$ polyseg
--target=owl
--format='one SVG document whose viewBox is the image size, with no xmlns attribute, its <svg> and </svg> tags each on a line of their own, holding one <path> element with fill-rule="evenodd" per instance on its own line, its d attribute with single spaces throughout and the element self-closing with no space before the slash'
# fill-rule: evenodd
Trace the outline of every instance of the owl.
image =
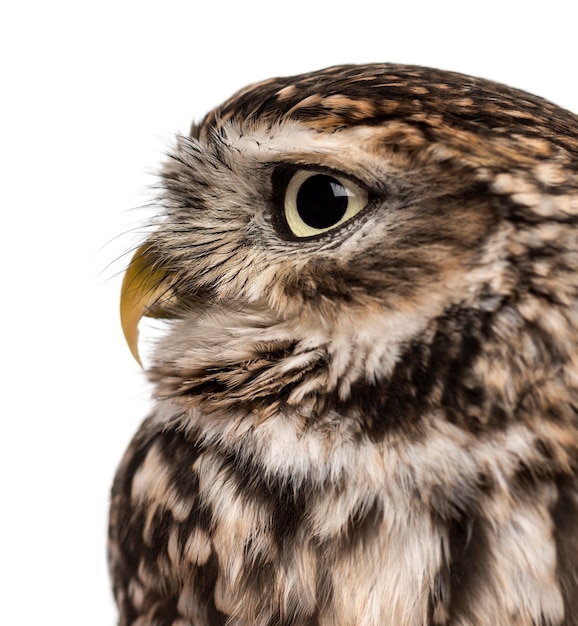
<svg viewBox="0 0 578 626">
<path fill-rule="evenodd" d="M 155 404 L 122 459 L 112 490 L 108 557 L 121 626 L 578 626 L 578 117 L 540 98 L 493 82 L 454 73 L 412 66 L 377 64 L 341 66 L 292 77 L 271 79 L 238 92 L 179 138 L 159 177 L 158 217 L 128 265 L 122 289 L 121 318 L 128 344 L 138 359 L 138 323 L 143 316 L 162 319 L 163 332 L 146 364 Z"/>
</svg>

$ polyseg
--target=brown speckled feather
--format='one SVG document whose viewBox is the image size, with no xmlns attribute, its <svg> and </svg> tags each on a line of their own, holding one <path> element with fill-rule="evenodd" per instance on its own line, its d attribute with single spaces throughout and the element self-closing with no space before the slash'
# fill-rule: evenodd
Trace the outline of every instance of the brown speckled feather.
<svg viewBox="0 0 578 626">
<path fill-rule="evenodd" d="M 128 449 L 113 485 L 110 530 L 110 563 L 121 626 L 577 626 L 578 610 L 578 118 L 537 97 L 495 83 L 448 72 L 410 66 L 370 65 L 336 67 L 302 76 L 272 79 L 239 92 L 181 138 L 164 170 L 159 219 L 141 250 L 150 270 L 150 289 L 167 286 L 149 314 L 168 317 L 165 337 L 159 341 L 147 371 L 155 391 L 155 406 Z M 315 194 L 329 194 L 329 218 Z"/>
</svg>

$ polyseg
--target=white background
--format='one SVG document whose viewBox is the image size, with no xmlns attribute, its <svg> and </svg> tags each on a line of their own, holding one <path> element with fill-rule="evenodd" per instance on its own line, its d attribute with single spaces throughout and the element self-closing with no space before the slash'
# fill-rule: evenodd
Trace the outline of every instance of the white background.
<svg viewBox="0 0 578 626">
<path fill-rule="evenodd" d="M 0 431 L 0 590 L 0 623 L 113 626 L 115 617 L 106 570 L 105 545 L 108 490 L 120 455 L 148 408 L 148 390 L 123 341 L 118 320 L 119 275 L 128 259 L 121 256 L 139 240 L 132 232 L 149 213 L 137 209 L 153 199 L 154 173 L 175 131 L 186 132 L 191 122 L 245 84 L 275 75 L 293 74 L 343 62 L 392 61 L 434 66 L 496 79 L 541 95 L 578 112 L 575 18 L 568 0 L 544 2 L 423 2 L 375 0 L 350 2 L 251 1 L 141 2 L 21 1 L 0 13 L 0 45 L 1 323 L 2 411 Z"/>
</svg>

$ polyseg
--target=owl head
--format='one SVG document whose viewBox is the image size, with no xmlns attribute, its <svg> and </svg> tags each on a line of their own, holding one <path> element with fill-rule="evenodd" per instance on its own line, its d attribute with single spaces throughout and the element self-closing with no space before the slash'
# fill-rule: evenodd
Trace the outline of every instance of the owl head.
<svg viewBox="0 0 578 626">
<path fill-rule="evenodd" d="M 199 389 L 220 404 L 246 402 L 265 412 L 280 406 L 299 406 L 305 420 L 313 420 L 329 406 L 354 417 L 358 428 L 377 436 L 386 429 L 418 422 L 424 411 L 442 411 L 445 418 L 475 430 L 499 425 L 544 411 L 571 411 L 570 387 L 576 384 L 578 257 L 578 121 L 575 115 L 539 98 L 495 83 L 458 74 L 419 67 L 381 64 L 334 67 L 310 74 L 268 80 L 238 92 L 180 138 L 163 170 L 158 221 L 131 261 L 123 285 L 121 311 L 126 340 L 137 359 L 138 321 L 144 316 L 167 318 L 170 328 L 148 371 L 161 396 L 184 397 Z"/>
</svg>

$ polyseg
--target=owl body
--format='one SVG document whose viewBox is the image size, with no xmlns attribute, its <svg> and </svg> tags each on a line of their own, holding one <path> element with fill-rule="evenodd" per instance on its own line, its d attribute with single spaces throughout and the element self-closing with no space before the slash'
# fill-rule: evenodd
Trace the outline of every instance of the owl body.
<svg viewBox="0 0 578 626">
<path fill-rule="evenodd" d="M 162 215 L 130 266 L 123 294 L 140 315 L 168 318 L 166 334 L 158 343 L 147 372 L 155 391 L 155 408 L 129 446 L 113 486 L 110 533 L 110 562 L 121 625 L 281 625 L 366 626 L 578 624 L 578 271 L 578 120 L 574 115 L 534 96 L 479 79 L 411 66 L 373 65 L 330 68 L 317 73 L 268 81 L 241 91 L 181 138 L 163 172 Z"/>
</svg>

